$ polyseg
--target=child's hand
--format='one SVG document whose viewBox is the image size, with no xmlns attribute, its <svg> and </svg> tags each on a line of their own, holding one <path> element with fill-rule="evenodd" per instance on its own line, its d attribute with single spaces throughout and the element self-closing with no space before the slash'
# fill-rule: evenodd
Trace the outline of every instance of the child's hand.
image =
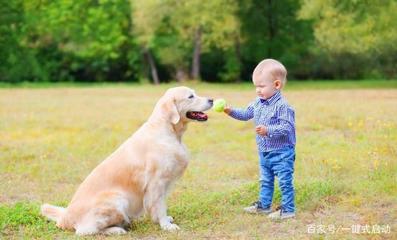
<svg viewBox="0 0 397 240">
<path fill-rule="evenodd" d="M 225 114 L 229 115 L 231 111 L 231 107 L 228 105 L 227 104 L 224 108 L 224 113 L 227 113 Z"/>
<path fill-rule="evenodd" d="M 266 127 L 262 125 L 257 125 L 255 129 L 256 133 L 262 136 L 263 136 L 267 135 L 267 131 Z"/>
</svg>

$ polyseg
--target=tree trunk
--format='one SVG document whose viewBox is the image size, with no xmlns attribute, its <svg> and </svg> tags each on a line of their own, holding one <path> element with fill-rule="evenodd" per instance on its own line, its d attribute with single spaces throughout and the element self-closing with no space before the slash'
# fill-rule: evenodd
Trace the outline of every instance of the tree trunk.
<svg viewBox="0 0 397 240">
<path fill-rule="evenodd" d="M 181 67 L 180 67 L 176 69 L 176 73 L 175 76 L 176 80 L 181 83 L 182 82 L 183 82 L 189 78 L 188 73 L 185 68 Z"/>
<path fill-rule="evenodd" d="M 201 39 L 202 31 L 201 27 L 198 27 L 195 33 L 194 42 L 194 49 L 192 63 L 192 68 L 191 75 L 193 79 L 200 79 L 200 64 L 201 46 Z"/>
<path fill-rule="evenodd" d="M 161 82 L 160 81 L 158 75 L 157 69 L 152 55 L 149 49 L 148 48 L 144 48 L 144 54 L 146 57 L 150 67 L 152 79 L 154 84 L 157 85 Z"/>
</svg>

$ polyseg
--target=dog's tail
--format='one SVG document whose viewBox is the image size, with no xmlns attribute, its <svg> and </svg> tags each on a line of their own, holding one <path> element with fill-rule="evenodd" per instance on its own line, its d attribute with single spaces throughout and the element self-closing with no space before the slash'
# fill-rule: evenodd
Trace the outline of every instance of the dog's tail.
<svg viewBox="0 0 397 240">
<path fill-rule="evenodd" d="M 51 205 L 49 204 L 43 204 L 41 207 L 41 214 L 49 219 L 54 221 L 58 223 L 64 214 L 65 214 L 66 210 L 65 208 Z"/>
</svg>

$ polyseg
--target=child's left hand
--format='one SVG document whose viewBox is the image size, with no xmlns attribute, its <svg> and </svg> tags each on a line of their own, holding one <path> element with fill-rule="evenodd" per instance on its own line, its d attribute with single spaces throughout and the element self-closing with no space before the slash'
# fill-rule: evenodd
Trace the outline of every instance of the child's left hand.
<svg viewBox="0 0 397 240">
<path fill-rule="evenodd" d="M 262 125 L 257 125 L 259 126 L 256 126 L 255 130 L 257 134 L 264 136 L 267 135 L 267 131 L 266 127 Z"/>
</svg>

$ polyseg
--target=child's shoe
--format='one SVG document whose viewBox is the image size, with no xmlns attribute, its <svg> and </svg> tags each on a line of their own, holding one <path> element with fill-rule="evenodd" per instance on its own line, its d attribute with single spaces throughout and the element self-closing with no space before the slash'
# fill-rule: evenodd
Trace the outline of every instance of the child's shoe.
<svg viewBox="0 0 397 240">
<path fill-rule="evenodd" d="M 293 212 L 284 212 L 280 209 L 281 210 L 278 210 L 268 215 L 268 219 L 269 218 L 273 220 L 281 220 L 290 218 L 294 218 L 295 217 L 295 213 Z"/>
<path fill-rule="evenodd" d="M 244 211 L 251 214 L 267 214 L 271 213 L 271 208 L 262 208 L 260 202 L 258 201 L 256 202 L 254 202 L 251 206 L 247 207 L 244 208 Z"/>
</svg>

